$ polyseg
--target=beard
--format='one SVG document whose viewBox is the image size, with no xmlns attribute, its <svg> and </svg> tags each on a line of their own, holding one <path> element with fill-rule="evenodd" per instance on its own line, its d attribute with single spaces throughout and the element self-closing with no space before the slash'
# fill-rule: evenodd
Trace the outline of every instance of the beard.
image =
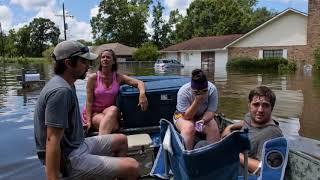
<svg viewBox="0 0 320 180">
<path fill-rule="evenodd" d="M 81 75 L 80 75 L 78 79 L 84 80 L 86 77 L 86 73 L 88 72 L 85 72 Z"/>
</svg>

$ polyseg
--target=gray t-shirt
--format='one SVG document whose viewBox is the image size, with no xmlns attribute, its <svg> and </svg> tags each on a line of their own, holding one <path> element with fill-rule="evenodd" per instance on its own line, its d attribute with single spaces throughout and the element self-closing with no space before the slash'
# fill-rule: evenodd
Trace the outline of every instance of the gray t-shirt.
<svg viewBox="0 0 320 180">
<path fill-rule="evenodd" d="M 243 129 L 246 128 L 249 130 L 248 133 L 249 138 L 251 145 L 251 149 L 249 152 L 248 156 L 255 159 L 259 160 L 263 160 L 261 158 L 261 155 L 264 143 L 265 142 L 270 139 L 271 139 L 284 136 L 283 135 L 282 132 L 278 125 L 275 124 L 267 125 L 263 127 L 259 127 L 259 128 L 251 126 L 251 117 L 249 113 L 248 112 L 245 116 L 245 122 L 243 128 Z"/>
<path fill-rule="evenodd" d="M 218 100 L 218 93 L 216 87 L 210 82 L 208 82 L 208 98 L 206 99 L 205 100 L 198 109 L 196 114 L 195 116 L 199 117 L 203 115 L 206 111 L 214 112 L 217 110 Z M 181 87 L 178 92 L 177 100 L 177 104 L 176 108 L 178 112 L 186 112 L 187 108 L 190 107 L 195 98 L 195 95 L 192 93 L 191 84 L 190 82 Z"/>
<path fill-rule="evenodd" d="M 36 145 L 37 152 L 45 152 L 46 142 L 46 126 L 60 128 L 64 128 L 64 133 L 63 137 L 61 141 L 61 148 L 63 152 L 67 155 L 74 149 L 78 148 L 80 144 L 84 141 L 84 135 L 79 108 L 78 100 L 76 95 L 76 91 L 74 86 L 70 86 L 61 76 L 56 75 L 48 82 L 42 90 L 39 97 L 35 108 L 34 117 L 34 129 Z"/>
</svg>

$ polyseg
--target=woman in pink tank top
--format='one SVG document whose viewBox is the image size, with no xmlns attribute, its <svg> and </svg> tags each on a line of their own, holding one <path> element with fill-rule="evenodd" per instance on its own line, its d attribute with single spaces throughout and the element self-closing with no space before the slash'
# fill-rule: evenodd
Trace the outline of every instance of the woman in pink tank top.
<svg viewBox="0 0 320 180">
<path fill-rule="evenodd" d="M 99 69 L 97 73 L 93 74 L 88 78 L 86 90 L 87 94 L 86 100 L 86 104 L 83 109 L 82 115 L 84 126 L 87 126 L 87 130 L 91 129 L 100 131 L 98 135 L 109 134 L 119 128 L 119 123 L 120 113 L 118 109 L 115 105 L 117 96 L 119 92 L 120 84 L 127 84 L 138 88 L 140 93 L 139 98 L 139 105 L 144 112 L 147 108 L 148 104 L 147 98 L 145 95 L 145 90 L 144 83 L 141 81 L 119 73 L 117 71 L 117 63 L 116 56 L 113 50 L 109 49 L 103 51 L 99 54 L 100 64 Z"/>
</svg>

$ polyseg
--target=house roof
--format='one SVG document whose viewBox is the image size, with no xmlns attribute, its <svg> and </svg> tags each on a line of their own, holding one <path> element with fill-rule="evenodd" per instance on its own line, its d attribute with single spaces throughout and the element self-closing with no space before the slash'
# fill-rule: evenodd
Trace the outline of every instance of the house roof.
<svg viewBox="0 0 320 180">
<path fill-rule="evenodd" d="M 257 31 L 258 31 L 266 26 L 271 23 L 277 20 L 284 15 L 290 12 L 293 12 L 304 16 L 308 16 L 307 14 L 297 10 L 296 9 L 288 8 L 272 18 L 259 26 L 245 34 L 241 37 L 232 42 L 225 47 L 227 48 L 240 41 L 243 39 L 244 39 L 252 34 Z"/>
<path fill-rule="evenodd" d="M 92 51 L 97 54 L 99 54 L 104 50 L 108 49 L 112 49 L 118 57 L 119 56 L 132 56 L 133 52 L 136 51 L 136 48 L 127 46 L 119 43 L 110 43 L 106 44 L 103 44 L 99 46 L 92 47 Z"/>
<path fill-rule="evenodd" d="M 196 37 L 191 39 L 168 47 L 164 49 L 160 50 L 160 52 L 176 51 L 191 50 L 205 50 L 222 49 L 230 43 L 234 41 L 242 36 L 241 34 L 233 34 L 231 35 L 214 36 L 204 37 Z"/>
</svg>

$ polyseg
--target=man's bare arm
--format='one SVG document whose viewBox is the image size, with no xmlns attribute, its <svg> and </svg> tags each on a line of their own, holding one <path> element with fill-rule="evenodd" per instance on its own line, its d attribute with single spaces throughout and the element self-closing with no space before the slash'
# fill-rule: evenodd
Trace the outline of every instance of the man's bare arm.
<svg viewBox="0 0 320 180">
<path fill-rule="evenodd" d="M 248 171 L 251 173 L 255 172 L 258 168 L 259 166 L 260 161 L 252 158 L 248 157 Z M 245 154 L 241 153 L 239 155 L 241 165 L 244 166 L 244 155 Z"/>
<path fill-rule="evenodd" d="M 46 172 L 48 180 L 55 180 L 59 179 L 61 153 L 60 142 L 64 133 L 64 129 L 61 128 L 47 127 L 47 131 L 46 148 L 46 158 L 45 163 L 46 161 Z"/>
<path fill-rule="evenodd" d="M 243 127 L 244 123 L 244 121 L 243 121 L 233 124 L 230 125 L 225 128 L 221 136 L 222 137 L 224 137 L 228 135 L 233 131 L 235 130 L 239 130 Z"/>
</svg>

